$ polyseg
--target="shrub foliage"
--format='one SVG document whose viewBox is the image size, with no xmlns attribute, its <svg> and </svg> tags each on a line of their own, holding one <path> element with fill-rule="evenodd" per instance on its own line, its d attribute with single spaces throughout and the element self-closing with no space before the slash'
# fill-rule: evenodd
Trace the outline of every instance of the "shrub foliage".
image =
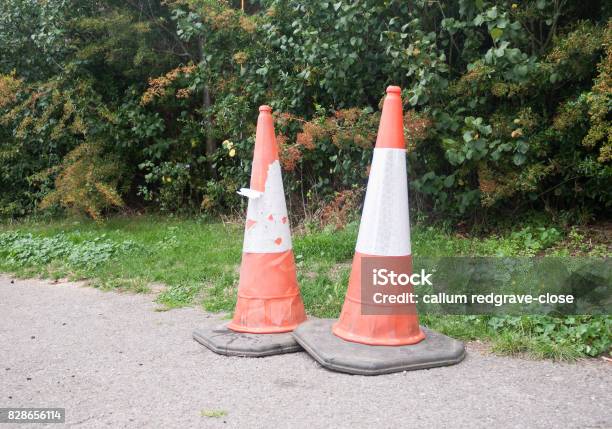
<svg viewBox="0 0 612 429">
<path fill-rule="evenodd" d="M 612 23 L 606 1 L 544 0 L 513 1 L 461 0 L 361 1 L 291 0 L 234 1 L 220 0 L 65 0 L 50 2 L 6 0 L 0 4 L 0 216 L 16 217 L 43 207 L 58 205 L 83 211 L 96 218 L 121 205 L 147 205 L 167 211 L 198 210 L 224 213 L 240 206 L 234 191 L 248 183 L 257 105 L 270 103 L 276 111 L 278 137 L 292 213 L 299 215 L 322 213 L 337 219 L 325 205 L 353 201 L 366 182 L 385 87 L 392 83 L 403 87 L 413 206 L 430 213 L 474 220 L 493 214 L 536 208 L 584 222 L 610 212 L 612 137 L 610 118 L 612 74 Z"/>
</svg>

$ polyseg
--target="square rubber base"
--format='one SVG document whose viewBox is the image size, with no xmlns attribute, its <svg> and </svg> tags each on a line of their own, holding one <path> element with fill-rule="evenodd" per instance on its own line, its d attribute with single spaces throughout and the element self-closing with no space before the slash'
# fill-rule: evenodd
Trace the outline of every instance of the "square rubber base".
<svg viewBox="0 0 612 429">
<path fill-rule="evenodd" d="M 423 327 L 426 338 L 417 344 L 402 346 L 375 346 L 345 341 L 332 333 L 332 326 L 335 320 L 327 319 L 312 319 L 299 326 L 293 333 L 294 339 L 319 363 L 330 370 L 359 375 L 376 375 L 404 371 L 430 368 L 455 364 L 460 362 L 465 357 L 465 351 L 463 343 Z"/>
<path fill-rule="evenodd" d="M 290 332 L 286 333 L 270 334 L 255 334 L 235 332 L 227 328 L 227 323 L 221 325 L 217 320 L 215 322 L 201 328 L 196 329 L 193 333 L 193 338 L 200 343 L 216 353 L 229 356 L 260 357 L 302 351 L 301 347 L 292 336 Z"/>
</svg>

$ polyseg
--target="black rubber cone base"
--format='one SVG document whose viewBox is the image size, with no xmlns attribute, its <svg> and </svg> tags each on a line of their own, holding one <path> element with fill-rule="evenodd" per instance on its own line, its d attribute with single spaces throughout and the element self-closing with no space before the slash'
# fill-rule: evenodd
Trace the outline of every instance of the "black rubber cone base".
<svg viewBox="0 0 612 429">
<path fill-rule="evenodd" d="M 227 328 L 227 323 L 221 325 L 217 320 L 215 323 L 211 323 L 195 330 L 193 333 L 193 338 L 200 343 L 216 353 L 229 356 L 260 357 L 302 351 L 301 347 L 292 336 L 290 332 L 274 334 L 259 334 L 241 333 L 233 331 Z"/>
<path fill-rule="evenodd" d="M 375 346 L 345 341 L 332 333 L 332 325 L 337 321 L 329 319 L 312 319 L 299 326 L 293 333 L 294 339 L 319 363 L 330 370 L 359 375 L 376 375 L 404 371 L 430 368 L 456 364 L 463 360 L 465 352 L 463 343 L 423 327 L 426 338 L 417 344 L 402 346 Z"/>
</svg>

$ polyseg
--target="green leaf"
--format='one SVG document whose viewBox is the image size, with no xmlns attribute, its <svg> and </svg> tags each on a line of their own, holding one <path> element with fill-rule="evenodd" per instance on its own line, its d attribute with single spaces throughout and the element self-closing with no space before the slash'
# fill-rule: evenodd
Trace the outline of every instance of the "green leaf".
<svg viewBox="0 0 612 429">
<path fill-rule="evenodd" d="M 520 153 L 516 153 L 513 157 L 513 160 L 514 164 L 518 166 L 524 163 L 526 159 L 526 157 L 524 154 Z"/>
<path fill-rule="evenodd" d="M 490 33 L 492 38 L 496 41 L 500 39 L 504 32 L 504 30 L 498 27 L 496 27 L 492 29 L 491 28 Z"/>
<path fill-rule="evenodd" d="M 447 160 L 453 165 L 455 165 L 459 163 L 456 153 L 454 150 L 447 150 L 446 155 Z"/>
<path fill-rule="evenodd" d="M 554 84 L 555 83 L 559 80 L 559 76 L 558 74 L 553 72 L 550 76 L 549 79 L 550 83 Z"/>
<path fill-rule="evenodd" d="M 456 141 L 452 139 L 448 138 L 443 138 L 442 142 L 444 146 L 451 147 L 453 147 L 456 143 Z"/>
</svg>

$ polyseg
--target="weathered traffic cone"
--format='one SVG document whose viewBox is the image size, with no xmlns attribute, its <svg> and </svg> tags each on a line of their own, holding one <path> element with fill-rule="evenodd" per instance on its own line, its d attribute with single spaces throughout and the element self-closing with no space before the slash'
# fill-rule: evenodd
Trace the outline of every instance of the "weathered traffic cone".
<svg viewBox="0 0 612 429">
<path fill-rule="evenodd" d="M 403 293 L 394 296 L 403 297 L 404 301 L 391 302 L 378 299 L 391 289 L 377 289 L 373 281 L 381 270 L 396 270 L 406 278 L 410 276 L 412 269 L 412 258 L 411 254 L 406 163 L 406 149 L 404 141 L 401 90 L 396 86 L 389 86 L 385 99 L 373 158 L 347 294 L 339 320 L 335 323 L 331 320 L 312 320 L 301 325 L 292 334 L 303 348 L 322 365 L 330 369 L 353 374 L 372 375 L 453 364 L 461 361 L 464 356 L 464 348 L 462 343 L 419 326 L 414 297 L 408 298 L 412 290 L 410 283 Z"/>
<path fill-rule="evenodd" d="M 194 331 L 194 339 L 216 352 L 228 355 L 251 356 L 263 356 L 297 351 L 301 349 L 289 332 L 306 320 L 306 316 L 298 285 L 280 166 L 271 110 L 270 106 L 260 106 L 258 118 L 250 187 L 238 192 L 249 199 L 246 219 L 237 303 L 233 319 L 229 324 L 215 327 L 208 326 Z"/>
<path fill-rule="evenodd" d="M 258 121 L 250 189 L 241 189 L 240 194 L 249 198 L 237 303 L 233 319 L 228 327 L 234 331 L 253 333 L 275 333 L 292 331 L 300 323 L 307 319 L 297 282 L 295 262 L 293 252 L 280 166 L 270 106 L 261 106 Z"/>
</svg>

